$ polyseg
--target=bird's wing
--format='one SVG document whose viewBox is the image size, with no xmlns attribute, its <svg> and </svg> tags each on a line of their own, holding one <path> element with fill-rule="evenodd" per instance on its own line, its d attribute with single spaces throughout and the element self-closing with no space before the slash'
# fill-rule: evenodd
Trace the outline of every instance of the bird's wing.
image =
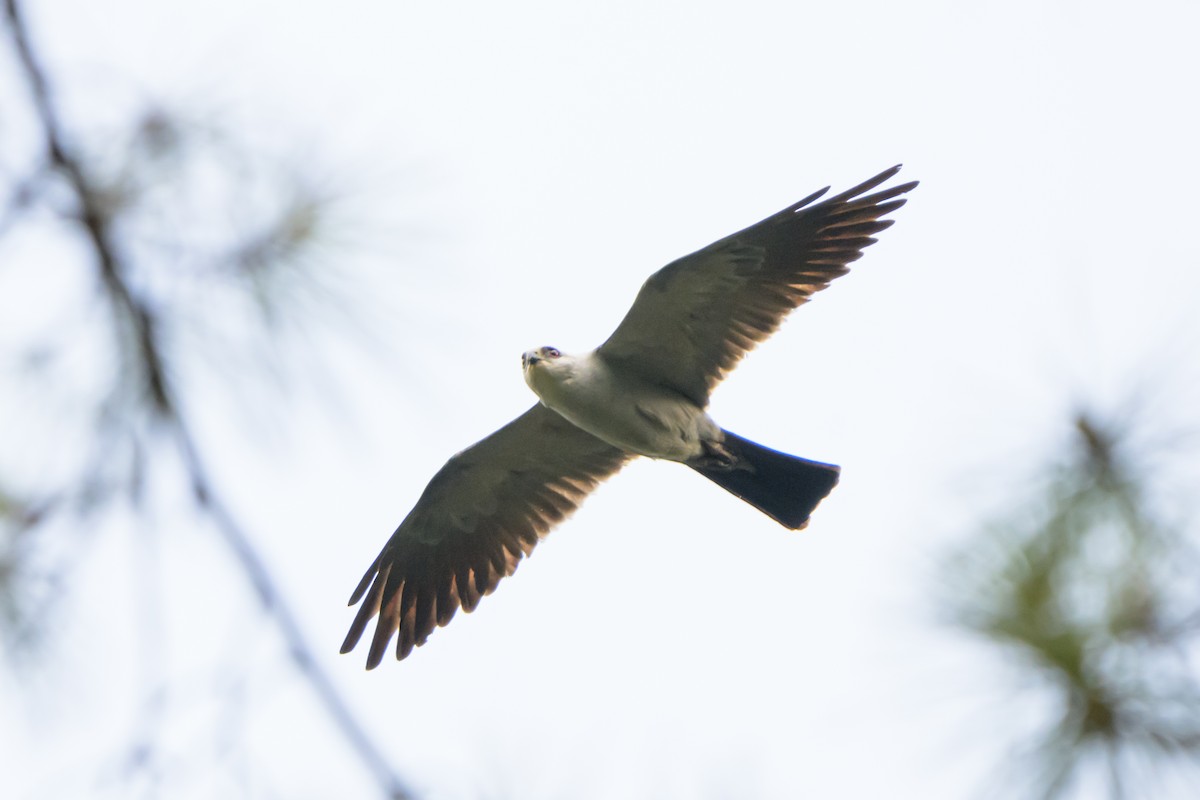
<svg viewBox="0 0 1200 800">
<path fill-rule="evenodd" d="M 848 270 L 847 265 L 861 256 L 863 249 L 876 241 L 872 236 L 890 226 L 893 221 L 880 219 L 906 203 L 898 197 L 918 185 L 915 181 L 866 195 L 900 171 L 898 165 L 845 192 L 813 205 L 829 188 L 816 193 L 758 223 L 664 267 L 646 281 L 623 321 L 596 353 L 610 364 L 670 388 L 704 407 L 711 391 L 748 351 L 776 330 L 788 313 Z"/>
<path fill-rule="evenodd" d="M 398 633 L 396 656 L 402 660 L 436 628 L 447 624 L 461 605 L 469 613 L 483 596 L 493 591 L 501 578 L 512 574 L 518 563 L 552 527 L 574 511 L 597 484 L 619 470 L 632 456 L 586 433 L 540 403 L 510 423 L 449 460 L 436 475 L 375 560 L 352 595 L 350 605 L 363 601 L 342 647 L 343 654 L 354 648 L 373 616 L 378 617 L 367 660 L 368 669 L 379 665 L 392 637 Z"/>
</svg>

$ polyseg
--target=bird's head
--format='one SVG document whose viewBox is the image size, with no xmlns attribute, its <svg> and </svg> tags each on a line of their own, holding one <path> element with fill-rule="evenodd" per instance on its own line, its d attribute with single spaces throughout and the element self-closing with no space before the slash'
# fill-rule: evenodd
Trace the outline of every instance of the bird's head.
<svg viewBox="0 0 1200 800">
<path fill-rule="evenodd" d="M 557 384 L 569 378 L 573 371 L 573 358 L 554 347 L 545 346 L 522 353 L 522 367 L 526 383 L 539 395 L 551 384 Z"/>
<path fill-rule="evenodd" d="M 523 371 L 527 373 L 536 367 L 541 366 L 549 366 L 563 358 L 563 353 L 555 347 L 548 346 L 544 346 L 536 349 L 527 351 L 522 354 L 522 365 Z"/>
</svg>

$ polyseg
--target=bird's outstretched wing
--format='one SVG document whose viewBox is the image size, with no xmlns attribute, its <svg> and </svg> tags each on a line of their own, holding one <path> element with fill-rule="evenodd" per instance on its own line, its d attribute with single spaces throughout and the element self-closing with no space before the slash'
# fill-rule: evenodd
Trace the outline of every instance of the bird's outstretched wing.
<svg viewBox="0 0 1200 800">
<path fill-rule="evenodd" d="M 432 479 L 414 507 L 389 540 L 352 595 L 350 605 L 363 601 L 340 652 L 353 650 L 373 616 L 378 617 L 367 660 L 368 670 L 380 664 L 392 637 L 398 633 L 396 656 L 402 660 L 436 628 L 447 624 L 460 606 L 469 613 L 483 596 L 492 592 L 501 578 L 512 574 L 518 563 L 552 527 L 574 511 L 597 484 L 619 470 L 632 456 L 586 433 L 539 403 L 514 421 L 450 459 Z"/>
<path fill-rule="evenodd" d="M 860 257 L 863 249 L 876 241 L 872 236 L 893 224 L 882 218 L 907 202 L 897 198 L 918 185 L 915 181 L 866 195 L 900 171 L 898 165 L 845 192 L 813 205 L 829 188 L 816 193 L 758 223 L 664 267 L 646 281 L 625 318 L 596 353 L 612 365 L 673 389 L 704 407 L 711 391 L 748 351 L 775 331 L 788 313 L 849 270 L 846 265 Z"/>
</svg>

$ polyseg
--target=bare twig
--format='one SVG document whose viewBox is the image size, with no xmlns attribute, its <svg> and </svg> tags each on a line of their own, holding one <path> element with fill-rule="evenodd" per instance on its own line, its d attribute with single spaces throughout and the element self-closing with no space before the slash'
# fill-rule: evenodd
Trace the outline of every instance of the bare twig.
<svg viewBox="0 0 1200 800">
<path fill-rule="evenodd" d="M 133 326 L 140 356 L 153 402 L 158 410 L 166 415 L 171 409 L 163 361 L 155 342 L 155 318 L 147 306 L 136 298 L 122 276 L 121 264 L 112 235 L 106 208 L 82 167 L 82 163 L 71 150 L 51 99 L 51 94 L 44 71 L 32 51 L 22 13 L 17 0 L 5 0 L 10 33 L 32 95 L 32 100 L 42 127 L 49 162 L 64 175 L 78 202 L 78 220 L 86 233 L 97 260 L 101 278 L 115 310 Z"/>
<path fill-rule="evenodd" d="M 93 252 L 102 285 L 118 325 L 127 324 L 133 332 L 137 350 L 135 357 L 157 418 L 175 444 L 188 475 L 191 493 L 198 507 L 213 521 L 262 603 L 282 633 L 290 657 L 344 737 L 373 774 L 386 796 L 395 800 L 406 800 L 413 796 L 369 736 L 315 656 L 304 635 L 296 615 L 248 534 L 218 495 L 184 417 L 172 394 L 158 328 L 158 318 L 150 305 L 137 295 L 126 278 L 127 271 L 115 239 L 108 207 L 68 141 L 54 106 L 46 75 L 31 46 L 23 15 L 18 0 L 4 0 L 8 27 L 43 131 L 47 162 L 63 176 L 77 203 L 77 219 Z"/>
<path fill-rule="evenodd" d="M 193 496 L 197 504 L 206 511 L 229 546 L 233 550 L 264 607 L 273 615 L 283 635 L 293 662 L 308 681 L 343 734 L 375 774 L 389 797 L 395 800 L 406 800 L 413 797 L 351 711 L 327 673 L 321 668 L 305 638 L 298 620 L 247 533 L 214 490 L 189 430 L 181 418 L 175 416 L 170 422 L 176 442 L 188 473 Z"/>
</svg>

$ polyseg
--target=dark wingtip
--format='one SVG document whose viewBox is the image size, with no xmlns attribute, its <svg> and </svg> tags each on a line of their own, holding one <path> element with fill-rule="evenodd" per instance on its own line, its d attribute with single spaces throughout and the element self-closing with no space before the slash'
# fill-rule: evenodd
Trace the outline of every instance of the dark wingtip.
<svg viewBox="0 0 1200 800">
<path fill-rule="evenodd" d="M 353 592 L 348 602 L 348 606 L 355 606 L 363 596 L 370 585 L 372 580 L 376 574 L 382 556 L 382 552 L 368 569 Z"/>
<path fill-rule="evenodd" d="M 897 164 L 881 172 L 864 183 L 864 184 L 877 185 L 890 179 L 901 171 L 903 164 Z"/>
<path fill-rule="evenodd" d="M 345 638 L 340 651 L 343 654 L 350 652 L 358 643 L 363 633 L 373 614 L 368 612 L 364 605 L 356 615 Z"/>
<path fill-rule="evenodd" d="M 902 169 L 902 164 L 898 164 L 839 194 L 827 202 L 844 202 L 858 197 L 875 188 L 896 175 Z M 888 197 L 908 191 L 916 185 L 916 181 L 886 190 Z"/>
<path fill-rule="evenodd" d="M 791 212 L 797 212 L 822 197 L 830 191 L 831 186 L 827 186 L 794 203 L 779 214 L 787 214 Z"/>
<path fill-rule="evenodd" d="M 387 640 L 385 640 L 382 646 L 376 646 L 373 642 L 368 654 L 366 665 L 368 671 L 376 668 L 382 661 L 387 648 Z"/>
</svg>

